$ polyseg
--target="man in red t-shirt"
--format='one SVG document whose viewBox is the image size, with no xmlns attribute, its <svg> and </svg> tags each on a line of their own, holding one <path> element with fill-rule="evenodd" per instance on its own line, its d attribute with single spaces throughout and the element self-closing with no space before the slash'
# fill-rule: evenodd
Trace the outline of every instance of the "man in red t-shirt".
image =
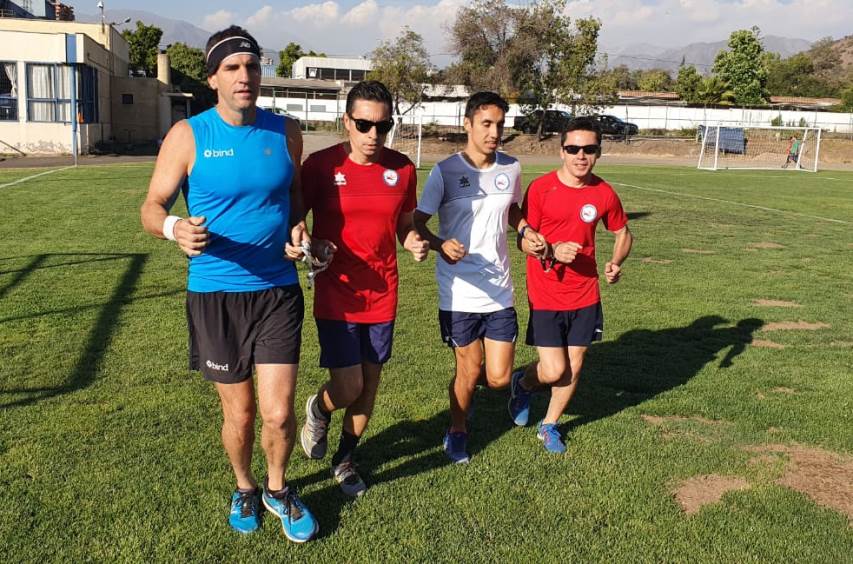
<svg viewBox="0 0 853 564">
<path fill-rule="evenodd" d="M 596 123 L 586 118 L 575 118 L 561 135 L 561 167 L 533 181 L 528 188 L 522 207 L 528 224 L 548 240 L 546 251 L 535 253 L 525 238 L 519 239 L 520 246 L 527 254 L 527 284 L 530 314 L 527 332 L 527 344 L 537 346 L 539 361 L 513 373 L 509 410 L 515 424 L 522 426 L 528 423 L 530 393 L 540 387 L 551 387 L 551 397 L 546 415 L 537 427 L 537 435 L 549 452 L 562 453 L 566 448 L 556 424 L 575 392 L 586 351 L 590 344 L 603 337 L 603 320 L 595 255 L 595 230 L 599 220 L 616 236 L 611 260 L 606 263 L 603 274 L 610 285 L 619 281 L 622 264 L 629 255 L 633 240 L 619 197 L 610 185 L 591 173 L 601 152 L 601 131 Z"/>
<path fill-rule="evenodd" d="M 327 270 L 317 274 L 314 307 L 321 352 L 319 365 L 330 370 L 330 378 L 306 403 L 306 422 L 300 434 L 302 448 L 310 458 L 319 459 L 326 455 L 328 428 L 333 410 L 346 409 L 339 447 L 332 459 L 332 474 L 347 495 L 360 496 L 367 488 L 353 465 L 352 455 L 372 413 L 382 366 L 390 358 L 397 304 L 398 278 L 395 237 L 419 262 L 426 258 L 430 246 L 414 230 L 412 218 L 416 203 L 416 168 L 405 155 L 384 147 L 385 137 L 391 128 L 392 97 L 386 87 L 378 81 L 364 81 L 355 85 L 348 94 L 343 122 L 348 134 L 348 141 L 312 154 L 302 166 L 302 183 L 306 210 L 313 210 L 313 238 L 330 242 L 328 249 L 335 254 Z"/>
</svg>

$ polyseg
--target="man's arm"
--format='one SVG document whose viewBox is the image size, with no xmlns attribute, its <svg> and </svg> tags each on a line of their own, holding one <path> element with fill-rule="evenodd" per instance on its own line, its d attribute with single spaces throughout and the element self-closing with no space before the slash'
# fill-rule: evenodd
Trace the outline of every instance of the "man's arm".
<svg viewBox="0 0 853 564">
<path fill-rule="evenodd" d="M 169 238 L 171 234 L 188 257 L 199 255 L 207 245 L 209 238 L 204 217 L 192 217 L 181 219 L 173 224 L 172 233 L 164 233 L 163 229 L 169 210 L 175 201 L 181 186 L 194 164 L 195 142 L 191 127 L 186 121 L 181 121 L 171 129 L 164 140 L 158 155 L 146 198 L 141 207 L 141 219 L 144 230 L 157 238 Z"/>
<path fill-rule="evenodd" d="M 414 225 L 413 212 L 401 212 L 398 218 L 396 229 L 398 239 L 401 245 L 407 250 L 411 252 L 416 261 L 420 262 L 426 259 L 430 246 L 430 242 L 421 236 L 419 232 Z"/>
<path fill-rule="evenodd" d="M 443 260 L 450 264 L 454 264 L 463 258 L 467 252 L 463 244 L 456 239 L 452 239 L 444 240 L 435 235 L 426 225 L 429 220 L 432 216 L 420 210 L 415 209 L 413 219 L 414 226 L 421 238 L 428 242 L 430 247 L 440 254 Z"/>
<path fill-rule="evenodd" d="M 296 121 L 291 119 L 285 119 L 285 130 L 290 157 L 294 167 L 294 171 L 290 189 L 290 215 L 289 220 L 291 227 L 291 241 L 285 244 L 285 255 L 292 260 L 300 260 L 303 255 L 301 247 L 303 241 L 310 241 L 310 236 L 307 231 L 305 220 L 306 213 L 303 196 L 301 178 L 303 143 L 302 134 Z"/>
<path fill-rule="evenodd" d="M 547 242 L 544 237 L 537 231 L 531 227 L 524 217 L 523 211 L 516 202 L 510 205 L 508 217 L 509 226 L 514 228 L 518 232 L 517 243 L 517 247 L 523 252 L 527 254 L 540 257 L 547 248 Z"/>
<path fill-rule="evenodd" d="M 605 276 L 608 283 L 611 284 L 618 282 L 621 276 L 621 264 L 626 260 L 630 253 L 633 242 L 633 236 L 626 224 L 622 229 L 614 232 L 615 239 L 612 257 L 605 265 Z"/>
</svg>

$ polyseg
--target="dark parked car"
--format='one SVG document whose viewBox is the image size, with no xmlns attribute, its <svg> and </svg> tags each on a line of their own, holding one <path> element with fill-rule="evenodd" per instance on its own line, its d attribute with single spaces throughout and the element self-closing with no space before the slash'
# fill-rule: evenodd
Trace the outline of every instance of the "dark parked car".
<svg viewBox="0 0 853 564">
<path fill-rule="evenodd" d="M 626 122 L 612 115 L 595 115 L 589 117 L 598 123 L 604 135 L 620 135 L 618 136 L 635 135 L 638 133 L 639 129 L 637 125 L 632 123 Z"/>
<path fill-rule="evenodd" d="M 543 133 L 559 133 L 563 131 L 571 119 L 571 115 L 565 111 L 557 110 L 544 110 L 545 119 L 543 129 Z M 516 117 L 514 121 L 514 129 L 527 133 L 536 133 L 543 116 L 543 110 L 540 109 L 523 116 Z"/>
</svg>

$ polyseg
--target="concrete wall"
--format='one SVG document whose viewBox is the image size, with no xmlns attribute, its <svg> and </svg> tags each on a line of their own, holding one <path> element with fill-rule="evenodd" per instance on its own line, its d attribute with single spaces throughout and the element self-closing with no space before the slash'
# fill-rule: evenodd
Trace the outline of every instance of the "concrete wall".
<svg viewBox="0 0 853 564">
<path fill-rule="evenodd" d="M 160 98 L 160 82 L 153 78 L 112 77 L 112 86 L 113 96 L 111 101 L 112 121 L 112 132 L 117 141 L 124 143 L 131 143 L 157 140 L 160 136 L 159 130 Z M 123 94 L 133 94 L 133 104 L 122 104 Z"/>
</svg>

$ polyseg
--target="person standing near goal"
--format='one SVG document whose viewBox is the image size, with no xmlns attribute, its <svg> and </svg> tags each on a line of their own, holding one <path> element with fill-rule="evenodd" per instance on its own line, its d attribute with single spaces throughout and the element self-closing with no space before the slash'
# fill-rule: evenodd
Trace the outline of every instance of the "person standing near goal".
<svg viewBox="0 0 853 564">
<path fill-rule="evenodd" d="M 456 370 L 449 387 L 451 424 L 444 438 L 444 450 L 454 463 L 468 463 L 467 438 L 467 417 L 478 381 L 497 389 L 509 385 L 518 330 L 506 239 L 508 224 L 524 236 L 534 250 L 542 251 L 545 243 L 523 218 L 519 204 L 521 200 L 521 165 L 516 159 L 498 151 L 509 106 L 503 98 L 493 92 L 477 92 L 467 102 L 464 123 L 468 141 L 464 150 L 438 163 L 430 173 L 415 214 L 415 225 L 421 234 L 440 255 L 435 268 L 439 291 L 439 321 L 442 338 L 454 351 Z M 427 226 L 428 219 L 437 212 L 439 219 L 439 235 L 433 234 Z"/>
<path fill-rule="evenodd" d="M 791 136 L 788 144 L 786 161 L 782 166 L 782 168 L 787 168 L 789 163 L 794 163 L 795 166 L 798 166 L 798 160 L 800 149 L 800 143 L 799 139 L 795 136 Z"/>
<path fill-rule="evenodd" d="M 546 415 L 537 427 L 537 435 L 548 452 L 562 453 L 567 450 L 557 426 L 577 387 L 585 355 L 589 345 L 603 337 L 603 319 L 595 254 L 595 231 L 599 219 L 616 237 L 611 259 L 605 264 L 604 273 L 609 285 L 618 282 L 622 274 L 621 266 L 630 253 L 633 238 L 627 224 L 628 220 L 618 196 L 611 186 L 592 172 L 601 151 L 601 132 L 597 124 L 587 118 L 575 118 L 561 135 L 561 168 L 532 181 L 525 196 L 523 208 L 526 220 L 546 238 L 548 244 L 544 253 L 532 248 L 526 238 L 519 241 L 520 247 L 531 255 L 527 260 L 527 283 L 530 312 L 526 343 L 537 347 L 539 361 L 513 373 L 509 406 L 510 415 L 516 425 L 523 426 L 528 423 L 530 394 L 538 388 L 550 388 L 551 396 Z"/>
<path fill-rule="evenodd" d="M 343 123 L 348 135 L 348 141 L 312 154 L 304 164 L 302 178 L 306 209 L 313 209 L 313 235 L 332 242 L 335 250 L 330 266 L 315 278 L 314 312 L 320 345 L 320 366 L 329 369 L 329 379 L 306 402 L 306 420 L 300 434 L 302 448 L 309 458 L 321 459 L 326 455 L 331 414 L 336 410 L 345 409 L 339 446 L 331 461 L 333 477 L 347 496 L 360 496 L 367 487 L 358 473 L 352 456 L 367 426 L 373 410 L 383 365 L 390 360 L 398 297 L 398 280 L 396 239 L 419 261 L 425 260 L 429 244 L 419 237 L 412 224 L 412 215 L 416 202 L 416 169 L 405 155 L 384 147 L 385 138 L 391 129 L 392 95 L 380 81 L 364 81 L 356 84 L 348 93 Z"/>
<path fill-rule="evenodd" d="M 161 148 L 141 213 L 144 230 L 157 237 L 175 240 L 189 258 L 186 307 L 190 338 L 190 366 L 215 384 L 223 411 L 222 440 L 235 475 L 237 488 L 231 497 L 230 526 L 240 533 L 251 533 L 260 527 L 260 502 L 280 519 L 286 538 L 298 543 L 309 541 L 318 531 L 317 521 L 285 479 L 285 470 L 295 442 L 296 424 L 294 402 L 304 305 L 293 261 L 301 256 L 300 245 L 311 240 L 305 232 L 299 184 L 302 139 L 297 123 L 256 107 L 261 77 L 259 44 L 244 29 L 234 26 L 212 35 L 205 48 L 208 84 L 218 95 L 216 107 L 172 126 Z M 257 408 L 262 418 L 261 443 L 266 456 L 267 476 L 260 489 L 251 469 Z M 167 214 L 185 180 L 185 196 L 190 217 L 185 219 Z M 257 374 L 257 403 L 252 370 Z"/>
</svg>

